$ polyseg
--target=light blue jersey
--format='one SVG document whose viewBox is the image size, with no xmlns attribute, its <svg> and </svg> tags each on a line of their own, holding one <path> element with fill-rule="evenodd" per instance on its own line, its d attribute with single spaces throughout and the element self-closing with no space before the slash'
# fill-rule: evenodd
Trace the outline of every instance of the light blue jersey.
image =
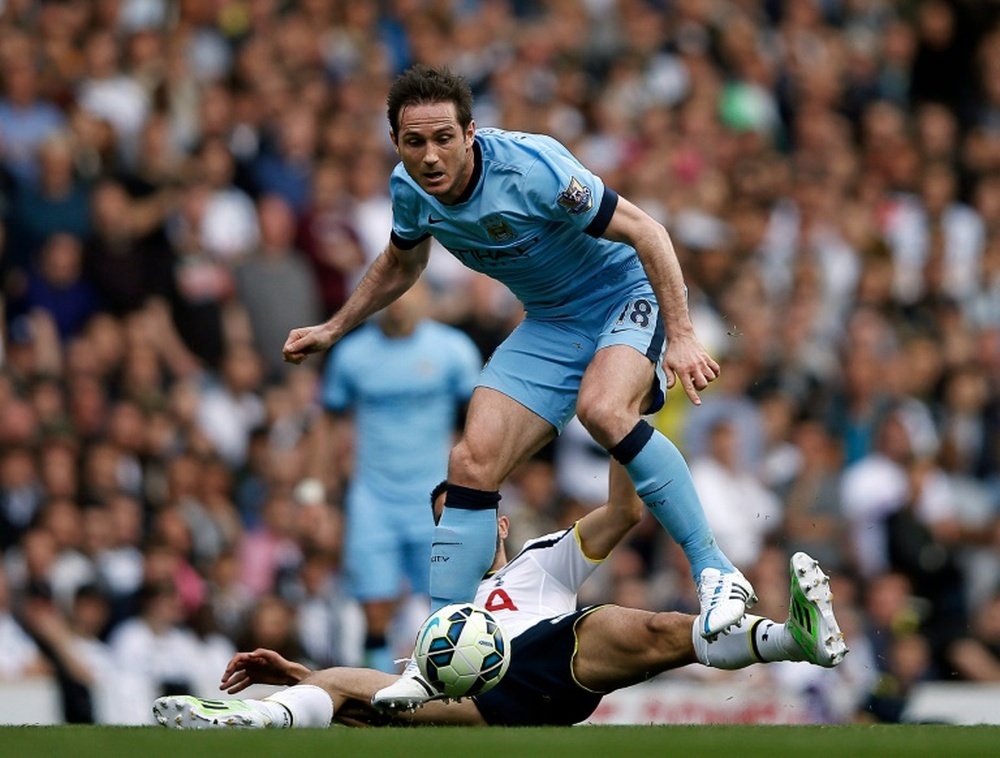
<svg viewBox="0 0 1000 758">
<path fill-rule="evenodd" d="M 581 377 L 598 349 L 625 343 L 648 357 L 655 368 L 653 402 L 646 412 L 653 412 L 663 404 L 665 381 L 660 363 L 666 343 L 658 303 L 634 248 L 601 238 L 618 204 L 618 195 L 581 164 L 564 146 L 547 136 L 491 129 L 478 130 L 474 144 L 475 169 L 464 196 L 454 205 L 444 205 L 422 190 L 399 165 L 391 178 L 394 215 L 393 243 L 406 250 L 431 235 L 467 266 L 506 284 L 525 306 L 526 318 L 492 355 L 479 384 L 506 394 L 561 430 L 573 416 Z"/>
<path fill-rule="evenodd" d="M 427 506 L 429 491 L 445 477 L 458 405 L 469 400 L 483 363 L 475 344 L 462 331 L 431 321 L 422 321 L 410 337 L 389 339 L 375 323 L 367 324 L 346 337 L 330 352 L 323 382 L 323 405 L 332 412 L 354 411 L 356 433 L 355 480 L 388 504 Z"/>
<path fill-rule="evenodd" d="M 393 243 L 406 250 L 431 235 L 464 264 L 505 284 L 524 305 L 529 317 L 548 318 L 585 314 L 594 305 L 647 279 L 633 247 L 600 238 L 616 209 L 618 197 L 556 140 L 546 136 L 486 128 L 475 133 L 475 172 L 461 201 L 447 206 L 423 191 L 399 164 L 393 172 L 390 183 L 393 207 Z"/>
</svg>

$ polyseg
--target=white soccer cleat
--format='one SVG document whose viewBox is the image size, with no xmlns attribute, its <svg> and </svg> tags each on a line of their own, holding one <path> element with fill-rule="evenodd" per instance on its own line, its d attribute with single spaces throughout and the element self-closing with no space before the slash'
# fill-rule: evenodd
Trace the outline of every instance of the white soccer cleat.
<svg viewBox="0 0 1000 758">
<path fill-rule="evenodd" d="M 702 571 L 698 580 L 698 593 L 701 611 L 698 618 L 699 632 L 703 638 L 711 640 L 740 622 L 748 611 L 757 601 L 757 597 L 749 581 L 738 571 L 724 573 L 715 568 L 707 568 Z"/>
<path fill-rule="evenodd" d="M 789 616 L 787 627 L 809 662 L 828 668 L 838 665 L 849 651 L 844 637 L 834 616 L 832 604 L 833 594 L 830 587 L 829 577 L 824 573 L 815 559 L 803 552 L 796 552 L 790 560 L 791 578 Z"/>
<path fill-rule="evenodd" d="M 217 700 L 203 699 L 192 696 L 165 696 L 157 699 L 153 705 L 153 713 L 158 723 L 166 727 L 176 729 L 215 729 L 238 728 L 262 729 L 271 727 L 272 719 L 243 700 Z"/>
<path fill-rule="evenodd" d="M 398 680 L 376 692 L 373 696 L 371 702 L 376 709 L 386 712 L 414 711 L 425 703 L 434 700 L 443 700 L 447 699 L 444 695 L 436 691 L 421 675 L 415 659 L 411 657 Z"/>
</svg>

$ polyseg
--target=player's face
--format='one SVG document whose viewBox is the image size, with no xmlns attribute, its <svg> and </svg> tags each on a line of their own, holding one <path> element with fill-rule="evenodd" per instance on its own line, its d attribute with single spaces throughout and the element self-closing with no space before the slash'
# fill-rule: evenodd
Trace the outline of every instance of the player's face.
<svg viewBox="0 0 1000 758">
<path fill-rule="evenodd" d="M 463 130 L 457 118 L 455 105 L 450 102 L 409 105 L 399 113 L 399 131 L 394 137 L 395 146 L 407 172 L 424 191 L 446 204 L 456 203 L 469 182 L 474 168 L 472 147 L 475 128 L 473 123 Z"/>
</svg>

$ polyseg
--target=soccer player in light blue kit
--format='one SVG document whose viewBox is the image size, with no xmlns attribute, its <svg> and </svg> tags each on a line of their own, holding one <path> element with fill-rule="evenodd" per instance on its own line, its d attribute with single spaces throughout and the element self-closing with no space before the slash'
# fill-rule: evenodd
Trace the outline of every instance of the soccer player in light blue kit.
<svg viewBox="0 0 1000 758">
<path fill-rule="evenodd" d="M 547 136 L 475 128 L 469 85 L 447 72 L 416 65 L 396 79 L 387 98 L 391 137 L 401 160 L 392 175 L 393 229 L 386 251 L 376 259 L 345 305 L 325 323 L 292 330 L 283 350 L 285 359 L 296 363 L 338 341 L 349 329 L 411 288 L 427 263 L 431 235 L 467 266 L 503 282 L 523 303 L 527 316 L 488 361 L 472 399 L 463 435 L 450 454 L 445 512 L 433 539 L 430 582 L 433 605 L 472 600 L 495 547 L 498 489 L 508 473 L 557 434 L 575 412 L 589 432 L 628 473 L 644 503 L 684 550 L 700 593 L 700 633 L 709 639 L 739 622 L 756 599 L 749 583 L 719 549 L 708 525 L 684 459 L 673 444 L 641 417 L 663 406 L 665 391 L 677 381 L 693 404 L 700 404 L 699 392 L 718 376 L 719 367 L 699 343 L 690 321 L 682 273 L 666 229 L 583 167 L 565 147 Z M 412 668 L 399 681 L 377 694 L 374 702 L 386 708 L 414 707 L 436 695 Z"/>
<path fill-rule="evenodd" d="M 405 589 L 419 596 L 429 596 L 428 572 L 434 523 L 425 506 L 427 494 L 444 477 L 460 411 L 472 395 L 483 362 L 477 348 L 469 337 L 455 328 L 426 319 L 428 292 L 421 281 L 384 310 L 378 319 L 352 332 L 331 350 L 324 374 L 322 400 L 334 423 L 352 412 L 355 434 L 355 466 L 346 495 L 345 567 L 351 593 L 361 604 L 366 618 L 365 666 L 392 673 L 397 672 L 387 634 Z"/>
</svg>

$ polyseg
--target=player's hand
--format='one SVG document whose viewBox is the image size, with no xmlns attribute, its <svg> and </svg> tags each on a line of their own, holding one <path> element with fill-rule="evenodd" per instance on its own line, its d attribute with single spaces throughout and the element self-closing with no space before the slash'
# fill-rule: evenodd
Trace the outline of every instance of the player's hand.
<svg viewBox="0 0 1000 758">
<path fill-rule="evenodd" d="M 289 661 L 275 651 L 263 648 L 258 648 L 251 652 L 240 652 L 234 655 L 224 671 L 219 688 L 233 694 L 240 692 L 253 684 L 264 684 L 287 685 L 296 684 L 309 672 L 303 665 Z"/>
<path fill-rule="evenodd" d="M 664 359 L 664 364 L 668 389 L 673 387 L 678 381 L 693 405 L 701 405 L 701 400 L 698 392 L 705 389 L 711 381 L 715 380 L 720 375 L 720 366 L 707 352 L 693 334 L 676 337 L 671 336 Z"/>
<path fill-rule="evenodd" d="M 310 354 L 321 352 L 329 348 L 333 341 L 325 323 L 316 326 L 302 327 L 291 330 L 283 348 L 283 359 L 287 362 L 299 364 Z"/>
</svg>

